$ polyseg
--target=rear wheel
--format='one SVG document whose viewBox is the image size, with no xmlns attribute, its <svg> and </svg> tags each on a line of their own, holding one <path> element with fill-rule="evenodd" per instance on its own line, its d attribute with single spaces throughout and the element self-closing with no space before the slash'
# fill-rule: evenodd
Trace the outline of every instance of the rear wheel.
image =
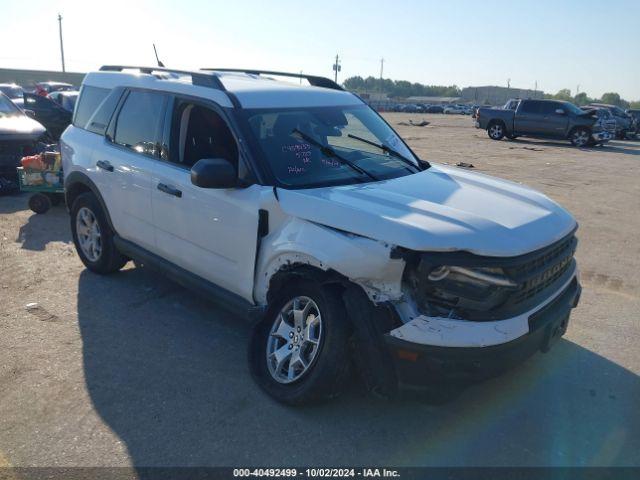
<svg viewBox="0 0 640 480">
<path fill-rule="evenodd" d="M 572 131 L 570 136 L 570 140 L 573 145 L 577 147 L 586 147 L 591 139 L 590 133 L 588 129 L 582 127 L 578 127 Z"/>
<path fill-rule="evenodd" d="M 333 397 L 339 394 L 350 371 L 350 358 L 348 354 L 348 343 L 349 327 L 344 308 L 337 293 L 310 280 L 294 281 L 280 293 L 269 308 L 264 320 L 254 328 L 250 345 L 249 356 L 252 373 L 258 384 L 270 395 L 280 402 L 295 405 L 318 401 Z"/>
<path fill-rule="evenodd" d="M 43 214 L 47 212 L 52 206 L 52 202 L 49 196 L 45 194 L 41 193 L 36 193 L 29 198 L 29 207 L 34 213 L 39 214 Z"/>
<path fill-rule="evenodd" d="M 109 225 L 101 206 L 93 193 L 86 192 L 76 198 L 71 209 L 71 227 L 73 240 L 81 260 L 88 269 L 99 274 L 107 274 L 120 270 L 128 260 L 118 252 L 113 240 L 114 234 Z"/>
<path fill-rule="evenodd" d="M 489 137 L 494 140 L 500 140 L 504 138 L 505 134 L 505 128 L 503 123 L 499 122 L 493 122 L 488 125 L 487 132 Z"/>
</svg>

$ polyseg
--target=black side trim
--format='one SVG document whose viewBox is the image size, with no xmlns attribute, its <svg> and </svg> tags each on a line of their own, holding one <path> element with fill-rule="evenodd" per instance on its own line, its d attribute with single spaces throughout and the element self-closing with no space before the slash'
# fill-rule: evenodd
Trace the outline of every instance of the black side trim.
<svg viewBox="0 0 640 480">
<path fill-rule="evenodd" d="M 234 314 L 244 317 L 249 317 L 255 309 L 253 305 L 242 297 L 192 273 L 137 245 L 116 235 L 114 238 L 114 242 L 118 250 L 123 254 L 129 257 L 137 260 L 148 266 L 159 270 L 178 283 L 202 295 L 207 299 L 212 301 Z"/>
<path fill-rule="evenodd" d="M 103 198 L 94 182 L 84 173 L 77 171 L 72 171 L 66 178 L 64 184 L 66 206 L 70 210 L 72 206 L 70 201 L 69 194 L 73 189 L 75 185 L 81 184 L 88 188 L 97 198 L 104 213 L 110 228 L 114 233 L 115 231 L 110 216 L 110 215 Z"/>
</svg>

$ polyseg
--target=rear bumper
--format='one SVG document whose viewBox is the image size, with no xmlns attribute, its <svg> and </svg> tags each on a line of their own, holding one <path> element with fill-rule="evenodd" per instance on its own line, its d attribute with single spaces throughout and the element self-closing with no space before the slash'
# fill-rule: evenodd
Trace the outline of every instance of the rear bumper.
<svg viewBox="0 0 640 480">
<path fill-rule="evenodd" d="M 419 386 L 438 380 L 455 380 L 472 381 L 492 377 L 523 361 L 538 351 L 546 352 L 566 331 L 571 310 L 578 304 L 582 288 L 575 276 L 565 290 L 552 301 L 539 310 L 531 314 L 528 319 L 529 332 L 507 343 L 483 347 L 448 347 L 420 344 L 386 334 L 385 341 L 393 359 L 397 377 L 400 385 L 411 386 Z"/>
</svg>

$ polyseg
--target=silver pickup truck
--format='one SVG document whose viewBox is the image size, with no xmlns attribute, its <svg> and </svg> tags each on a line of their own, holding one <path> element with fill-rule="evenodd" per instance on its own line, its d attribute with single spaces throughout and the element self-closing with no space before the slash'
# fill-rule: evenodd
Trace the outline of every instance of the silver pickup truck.
<svg viewBox="0 0 640 480">
<path fill-rule="evenodd" d="M 475 127 L 486 130 L 490 138 L 494 140 L 500 140 L 505 137 L 512 139 L 522 136 L 553 139 L 568 139 L 574 146 L 582 147 L 600 144 L 611 140 L 613 136 L 605 130 L 593 111 L 584 111 L 569 102 L 553 100 L 531 100 L 511 100 L 502 108 L 480 108 L 476 114 Z"/>
</svg>

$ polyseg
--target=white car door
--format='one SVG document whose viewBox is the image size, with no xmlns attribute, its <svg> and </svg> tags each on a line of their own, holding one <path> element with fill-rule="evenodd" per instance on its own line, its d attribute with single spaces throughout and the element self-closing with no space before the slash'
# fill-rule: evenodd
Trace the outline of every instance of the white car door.
<svg viewBox="0 0 640 480">
<path fill-rule="evenodd" d="M 123 238 L 151 251 L 155 250 L 155 233 L 153 223 L 151 199 L 151 168 L 157 160 L 157 148 L 167 97 L 162 94 L 135 90 L 128 93 L 114 120 L 109 128 L 109 139 L 105 138 L 105 146 L 97 151 L 94 157 L 96 167 L 102 171 L 101 175 L 108 186 L 103 195 L 116 232 Z"/>
<path fill-rule="evenodd" d="M 197 187 L 191 183 L 190 167 L 199 159 L 221 157 L 238 162 L 237 146 L 229 128 L 220 115 L 208 108 L 177 100 L 171 118 L 170 137 L 172 145 L 167 148 L 166 159 L 154 163 L 151 176 L 152 188 L 151 193 L 156 247 L 158 254 L 175 264 L 248 300 L 253 301 L 253 282 L 257 241 L 260 193 L 264 186 L 254 185 L 247 188 L 209 189 Z"/>
</svg>

